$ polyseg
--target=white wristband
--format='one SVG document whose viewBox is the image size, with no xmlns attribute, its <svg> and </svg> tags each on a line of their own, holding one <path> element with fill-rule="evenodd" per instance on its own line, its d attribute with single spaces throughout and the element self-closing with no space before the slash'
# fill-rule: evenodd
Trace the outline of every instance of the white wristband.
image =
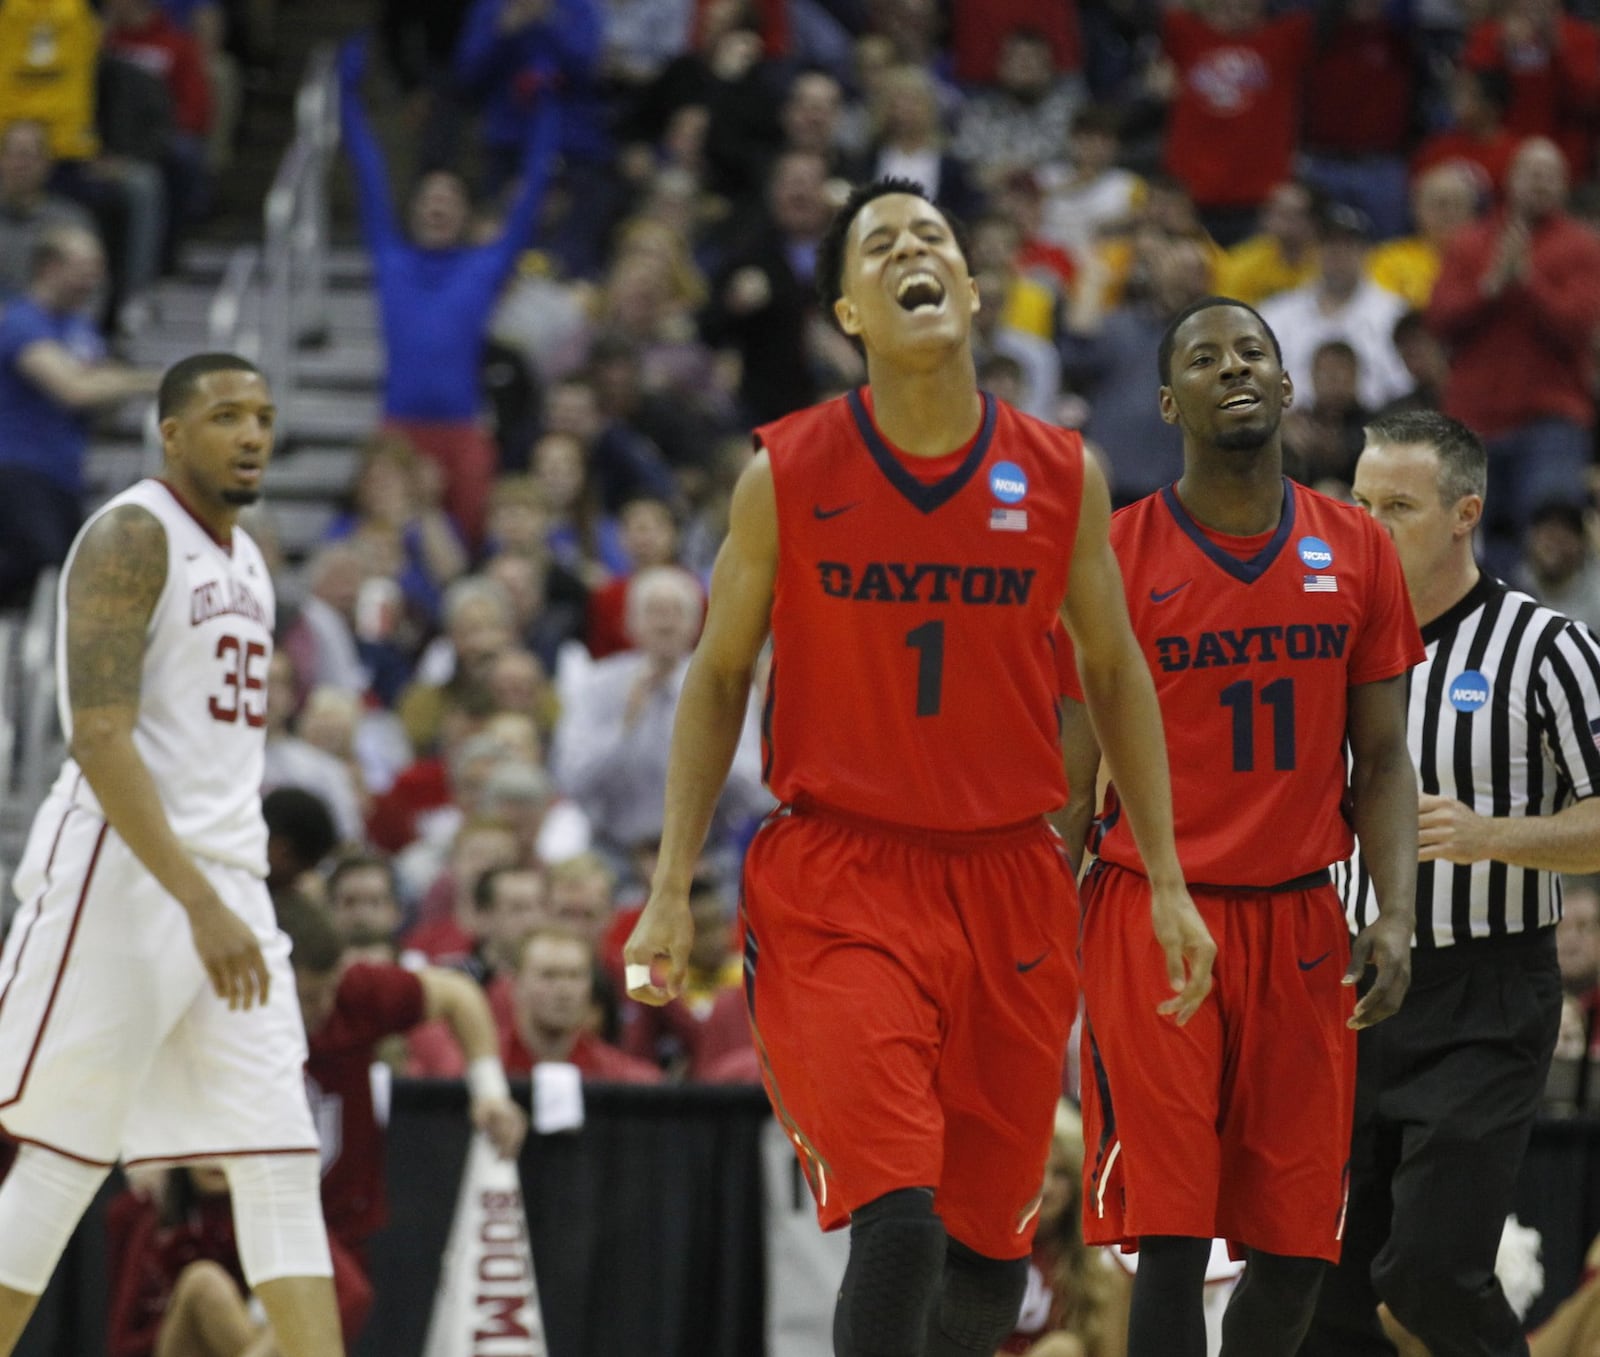
<svg viewBox="0 0 1600 1357">
<path fill-rule="evenodd" d="M 485 1056 L 473 1060 L 468 1066 L 465 1077 L 471 1099 L 474 1103 L 488 1099 L 508 1099 L 510 1095 L 509 1084 L 500 1059 L 494 1056 Z"/>
</svg>

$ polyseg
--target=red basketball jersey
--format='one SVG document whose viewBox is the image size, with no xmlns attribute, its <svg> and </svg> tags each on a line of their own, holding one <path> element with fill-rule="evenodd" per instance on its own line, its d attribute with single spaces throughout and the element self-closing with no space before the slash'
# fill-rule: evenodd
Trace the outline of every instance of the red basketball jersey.
<svg viewBox="0 0 1600 1357">
<path fill-rule="evenodd" d="M 854 392 L 759 428 L 755 436 L 769 452 L 776 491 L 779 555 L 772 619 L 774 659 L 763 719 L 765 774 L 772 792 L 785 802 L 809 797 L 858 814 L 937 830 L 975 830 L 1021 821 L 1059 806 L 1065 800 L 1052 629 L 1065 593 L 1082 492 L 1083 454 L 1080 436 L 1029 418 L 987 395 L 979 433 L 966 452 L 940 461 L 941 478 L 926 482 L 911 470 L 917 463 L 892 449 L 873 424 L 869 394 Z"/>
<path fill-rule="evenodd" d="M 1196 884 L 1261 886 L 1284 882 L 1348 858 L 1354 841 L 1343 803 L 1347 787 L 1345 743 L 1349 687 L 1401 675 L 1425 654 L 1396 554 L 1385 532 L 1364 512 L 1287 481 L 1280 525 L 1252 557 L 1242 559 L 1190 517 L 1171 486 L 1115 514 L 1110 536 L 1120 562 L 1134 630 L 1149 663 L 1161 705 L 1171 771 L 1177 846 L 1185 877 Z M 1131 832 L 1112 787 L 1097 824 L 1095 850 L 1109 861 L 1142 872 Z M 1076 674 L 1068 672 L 1062 687 L 1076 696 Z"/>
</svg>

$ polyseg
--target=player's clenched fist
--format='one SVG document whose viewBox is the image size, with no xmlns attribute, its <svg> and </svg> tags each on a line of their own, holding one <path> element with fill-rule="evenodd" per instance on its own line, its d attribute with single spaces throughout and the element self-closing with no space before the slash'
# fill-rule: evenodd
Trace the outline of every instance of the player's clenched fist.
<svg viewBox="0 0 1600 1357">
<path fill-rule="evenodd" d="M 641 1002 L 656 1006 L 664 1005 L 681 993 L 694 931 L 694 926 L 686 892 L 668 892 L 657 889 L 652 894 L 624 948 L 626 983 L 629 996 Z"/>
</svg>

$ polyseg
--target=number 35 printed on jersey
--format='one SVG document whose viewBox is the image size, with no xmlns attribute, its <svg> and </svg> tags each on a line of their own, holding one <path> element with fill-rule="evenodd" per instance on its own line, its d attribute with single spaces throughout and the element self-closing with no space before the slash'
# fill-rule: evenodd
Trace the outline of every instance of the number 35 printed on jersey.
<svg viewBox="0 0 1600 1357">
<path fill-rule="evenodd" d="M 261 728 L 266 722 L 266 695 L 265 680 L 269 648 L 256 641 L 245 642 L 235 635 L 227 634 L 219 638 L 214 656 L 221 662 L 221 690 L 209 698 L 209 711 L 214 720 L 231 724 L 242 719 L 251 728 Z"/>
</svg>

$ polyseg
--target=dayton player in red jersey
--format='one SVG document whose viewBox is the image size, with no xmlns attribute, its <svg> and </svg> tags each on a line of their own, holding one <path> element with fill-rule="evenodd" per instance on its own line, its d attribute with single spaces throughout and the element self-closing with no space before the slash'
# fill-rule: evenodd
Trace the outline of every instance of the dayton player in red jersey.
<svg viewBox="0 0 1600 1357">
<path fill-rule="evenodd" d="M 716 564 L 706 629 L 683 688 L 669 767 L 664 840 L 650 900 L 624 952 L 633 995 L 660 1004 L 681 987 L 692 929 L 687 890 L 746 708 L 754 663 L 770 629 L 775 652 L 764 717 L 766 778 L 784 804 L 755 837 L 744 878 L 747 993 L 767 1090 L 804 1163 L 824 1226 L 851 1225 L 851 1255 L 834 1320 L 840 1357 L 991 1357 L 1019 1313 L 1067 1033 L 1076 1005 L 1076 902 L 1071 876 L 1042 816 L 1062 803 L 1051 628 L 1062 615 L 1082 658 L 1086 690 L 1156 885 L 1152 920 L 1165 944 L 1163 982 L 1145 998 L 1184 1020 L 1205 998 L 1213 949 L 1178 873 L 1158 712 L 1148 672 L 1129 629 L 1106 533 L 1109 494 L 1076 435 L 1032 421 L 976 390 L 969 332 L 977 295 L 953 227 L 910 183 L 888 180 L 852 194 L 819 250 L 817 274 L 827 306 L 866 353 L 871 387 L 761 428 L 759 454 L 736 488 L 729 535 Z"/>
<path fill-rule="evenodd" d="M 1417 840 L 1415 782 L 1405 743 L 1405 671 L 1424 654 L 1392 543 L 1365 514 L 1285 480 L 1278 423 L 1293 393 L 1272 330 L 1244 303 L 1209 297 L 1176 316 L 1161 345 L 1161 413 L 1185 435 L 1185 474 L 1176 484 L 1121 511 L 1111 523 L 1134 627 L 1156 682 L 1174 776 L 1175 829 L 1185 878 L 1218 946 L 1213 997 L 1183 1029 L 1156 1021 L 1136 998 L 1164 964 L 1134 921 L 1151 890 L 1117 790 L 1108 791 L 1093 843 L 1101 857 L 1086 883 L 1081 956 L 1084 974 L 1085 1239 L 1138 1246 L 1141 1254 L 1130 1328 L 1129 1357 L 1205 1357 L 1201 1286 L 1213 1235 L 1244 1249 L 1250 1262 L 1224 1320 L 1224 1357 L 1291 1357 L 1310 1319 L 1324 1263 L 1339 1257 L 1356 1045 L 1346 1026 L 1365 1026 L 1395 1012 L 1407 986 Z M 1350 855 L 1353 824 L 1372 870 L 1383 915 L 1351 945 L 1326 868 Z M 1352 1014 L 1349 988 L 1371 964 L 1378 978 Z M 1093 744 L 1070 773 L 1092 786 Z"/>
</svg>

